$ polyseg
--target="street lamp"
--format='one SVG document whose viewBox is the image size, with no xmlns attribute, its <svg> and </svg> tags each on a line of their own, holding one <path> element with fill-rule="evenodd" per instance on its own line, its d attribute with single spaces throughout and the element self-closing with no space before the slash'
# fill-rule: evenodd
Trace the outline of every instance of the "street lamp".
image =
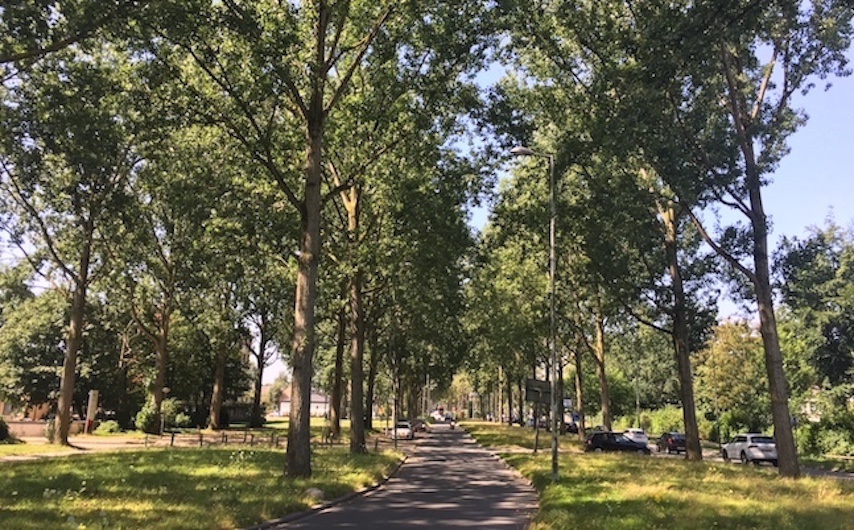
<svg viewBox="0 0 854 530">
<path fill-rule="evenodd" d="M 550 374 L 551 405 L 552 459 L 552 481 L 556 482 L 558 478 L 558 432 L 559 428 L 558 415 L 558 370 L 556 350 L 556 320 L 555 303 L 556 299 L 555 290 L 556 262 L 555 234 L 556 212 L 554 162 L 554 154 L 537 152 L 525 146 L 519 146 L 511 148 L 510 153 L 517 156 L 532 156 L 546 158 L 548 162 L 549 178 L 549 203 L 550 211 L 549 234 L 549 296 L 550 314 L 549 347 L 551 369 Z"/>
<path fill-rule="evenodd" d="M 165 401 L 166 397 L 170 393 L 171 389 L 164 386 L 162 389 L 163 399 L 162 397 L 161 404 L 160 413 L 161 423 L 160 436 L 162 437 L 164 433 L 165 429 L 165 414 L 163 409 L 162 402 Z"/>
</svg>

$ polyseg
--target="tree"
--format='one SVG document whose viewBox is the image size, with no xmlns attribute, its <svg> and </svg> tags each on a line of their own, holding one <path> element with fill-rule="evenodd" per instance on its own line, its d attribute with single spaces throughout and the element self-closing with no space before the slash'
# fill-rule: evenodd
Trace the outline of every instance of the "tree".
<svg viewBox="0 0 854 530">
<path fill-rule="evenodd" d="M 410 80 L 442 73 L 447 59 L 468 52 L 479 58 L 481 51 L 468 45 L 477 32 L 468 33 L 469 25 L 481 23 L 482 4 L 475 1 L 415 3 L 330 2 L 323 0 L 292 6 L 266 1 L 237 4 L 232 2 L 169 7 L 153 12 L 147 23 L 146 48 L 185 82 L 185 89 L 202 105 L 196 110 L 205 120 L 222 126 L 280 189 L 300 217 L 300 235 L 291 362 L 293 366 L 292 404 L 285 472 L 292 476 L 310 476 L 309 400 L 315 348 L 315 311 L 318 265 L 321 255 L 321 221 L 327 129 L 358 76 L 368 79 L 396 64 L 405 64 Z"/>
<path fill-rule="evenodd" d="M 771 406 L 768 396 L 766 375 L 764 371 L 761 338 L 745 323 L 732 322 L 720 325 L 714 330 L 714 335 L 706 349 L 700 353 L 696 369 L 698 401 L 703 409 L 711 415 L 722 431 L 746 430 L 750 432 L 762 431 L 769 426 Z M 719 439 L 726 438 L 726 433 L 718 432 Z"/>
<path fill-rule="evenodd" d="M 819 343 L 811 345 L 809 361 L 819 377 L 834 386 L 854 382 L 854 319 L 854 293 L 851 289 L 851 271 L 854 264 L 854 239 L 850 233 L 833 224 L 829 224 L 823 229 L 817 230 L 804 241 L 795 238 L 783 240 L 775 260 L 775 268 L 779 276 L 779 287 L 783 302 L 791 311 L 791 319 L 800 323 L 802 327 L 819 331 L 821 338 Z"/>
<path fill-rule="evenodd" d="M 69 319 L 57 414 L 59 444 L 66 444 L 70 422 L 78 353 L 83 336 L 86 295 L 96 269 L 102 264 L 102 239 L 113 227 L 126 198 L 125 182 L 136 169 L 139 159 L 135 151 L 137 121 L 129 103 L 134 69 L 105 46 L 91 51 L 85 56 L 72 53 L 52 56 L 19 77 L 20 83 L 4 90 L 0 121 L 3 131 L 0 149 L 3 224 L 13 241 L 22 249 L 39 249 L 47 257 L 51 268 L 47 271 L 37 266 L 49 280 L 63 278 L 68 283 Z"/>
</svg>

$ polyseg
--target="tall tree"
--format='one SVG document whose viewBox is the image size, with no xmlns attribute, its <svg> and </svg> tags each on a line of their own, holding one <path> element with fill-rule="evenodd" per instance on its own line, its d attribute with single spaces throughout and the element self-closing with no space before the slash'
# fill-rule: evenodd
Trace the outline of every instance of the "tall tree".
<svg viewBox="0 0 854 530">
<path fill-rule="evenodd" d="M 72 52 L 53 56 L 19 77 L 19 83 L 4 90 L 0 119 L 1 134 L 0 157 L 2 176 L 4 226 L 22 250 L 41 249 L 48 258 L 54 277 L 68 282 L 69 320 L 57 411 L 58 443 L 67 444 L 78 352 L 83 337 L 86 297 L 94 272 L 102 263 L 102 239 L 111 229 L 126 198 L 126 181 L 140 162 L 136 151 L 138 116 L 133 113 L 129 98 L 134 77 L 132 67 L 104 45 L 84 55 Z M 52 273 L 41 269 L 47 277 Z"/>
</svg>

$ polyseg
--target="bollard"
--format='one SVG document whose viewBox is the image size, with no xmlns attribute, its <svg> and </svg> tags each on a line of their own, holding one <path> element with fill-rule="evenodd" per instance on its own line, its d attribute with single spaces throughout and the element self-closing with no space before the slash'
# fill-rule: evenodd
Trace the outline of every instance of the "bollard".
<svg viewBox="0 0 854 530">
<path fill-rule="evenodd" d="M 221 443 L 223 444 L 227 444 L 227 434 L 223 431 L 221 434 Z"/>
<path fill-rule="evenodd" d="M 170 447 L 174 447 L 175 435 L 176 434 L 173 430 L 171 433 Z"/>
<path fill-rule="evenodd" d="M 148 437 L 148 433 L 146 433 L 145 436 L 144 442 L 145 448 L 148 448 L 149 444 Z"/>
<path fill-rule="evenodd" d="M 272 446 L 274 445 L 275 437 L 275 433 L 273 432 L 271 432 L 270 445 Z"/>
<path fill-rule="evenodd" d="M 201 448 L 203 445 L 203 435 L 201 431 L 199 430 L 198 434 L 199 436 L 199 447 Z"/>
<path fill-rule="evenodd" d="M 250 440 L 249 444 L 251 446 L 249 447 L 254 446 L 254 434 L 250 434 Z"/>
<path fill-rule="evenodd" d="M 241 443 L 245 444 L 247 439 L 248 431 L 244 431 L 243 436 L 243 442 Z"/>
</svg>

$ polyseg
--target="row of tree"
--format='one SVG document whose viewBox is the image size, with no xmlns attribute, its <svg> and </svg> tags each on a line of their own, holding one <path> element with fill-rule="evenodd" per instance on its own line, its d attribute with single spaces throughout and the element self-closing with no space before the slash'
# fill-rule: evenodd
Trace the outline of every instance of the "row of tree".
<svg viewBox="0 0 854 530">
<path fill-rule="evenodd" d="M 825 1 L 628 2 L 544 1 L 507 2 L 505 55 L 513 71 L 492 90 L 491 122 L 503 148 L 520 139 L 540 153 L 552 153 L 556 160 L 558 211 L 558 331 L 562 360 L 573 365 L 578 403 L 585 404 L 583 375 L 595 370 L 603 427 L 611 428 L 613 409 L 606 362 L 614 349 L 636 353 L 647 348 L 639 323 L 663 332 L 671 340 L 674 363 L 655 362 L 675 370 L 690 459 L 701 459 L 692 362 L 710 334 L 720 279 L 755 308 L 764 357 L 763 375 L 783 476 L 799 475 L 783 353 L 774 305 L 768 235 L 770 226 L 760 192 L 787 151 L 786 139 L 807 121 L 805 114 L 794 106 L 793 96 L 808 93 L 819 79 L 848 74 L 845 52 L 850 47 L 852 9 L 849 2 Z M 545 280 L 548 181 L 541 158 L 518 169 L 502 190 L 481 245 L 479 277 L 472 282 L 472 299 L 478 301 L 478 360 L 471 364 L 514 371 L 510 380 L 533 376 L 543 364 L 548 325 Z M 623 374 L 642 370 L 637 353 L 620 358 Z M 848 351 L 835 358 L 851 358 Z"/>
<path fill-rule="evenodd" d="M 84 391 L 77 379 L 96 358 L 105 358 L 115 374 L 130 362 L 140 375 L 117 385 L 120 391 L 145 394 L 158 415 L 168 387 L 184 400 L 192 395 L 210 402 L 209 426 L 217 428 L 223 399 L 240 390 L 228 360 L 248 348 L 256 358 L 256 405 L 263 368 L 275 350 L 281 351 L 292 368 L 291 409 L 285 470 L 296 477 L 310 474 L 309 402 L 313 380 L 331 390 L 333 430 L 337 430 L 346 376 L 350 381 L 351 451 L 364 451 L 366 423 L 378 379 L 391 377 L 398 397 L 411 404 L 428 372 L 436 382 L 448 378 L 466 346 L 460 324 L 465 250 L 471 243 L 464 206 L 483 184 L 478 167 L 455 148 L 468 127 L 458 118 L 478 103 L 470 73 L 479 67 L 492 40 L 487 7 L 480 2 L 386 2 L 320 1 L 300 3 L 121 1 L 24 2 L 2 9 L 2 70 L 2 216 L 7 238 L 30 269 L 15 272 L 25 284 L 33 273 L 49 284 L 49 293 L 23 289 L 3 307 L 3 329 L 14 343 L 13 322 L 27 323 L 22 311 L 28 300 L 64 300 L 66 329 L 63 344 L 19 344 L 1 354 L 9 375 L 3 393 L 22 398 L 29 366 L 41 366 L 49 385 L 59 378 L 55 393 L 59 442 L 66 444 L 74 400 Z M 193 373 L 207 382 L 205 389 L 176 380 L 194 358 L 207 368 Z M 104 345 L 92 332 L 100 326 L 112 330 Z M 85 386 L 109 385 L 115 380 L 99 376 Z M 19 355 L 47 355 L 28 364 Z"/>
</svg>

